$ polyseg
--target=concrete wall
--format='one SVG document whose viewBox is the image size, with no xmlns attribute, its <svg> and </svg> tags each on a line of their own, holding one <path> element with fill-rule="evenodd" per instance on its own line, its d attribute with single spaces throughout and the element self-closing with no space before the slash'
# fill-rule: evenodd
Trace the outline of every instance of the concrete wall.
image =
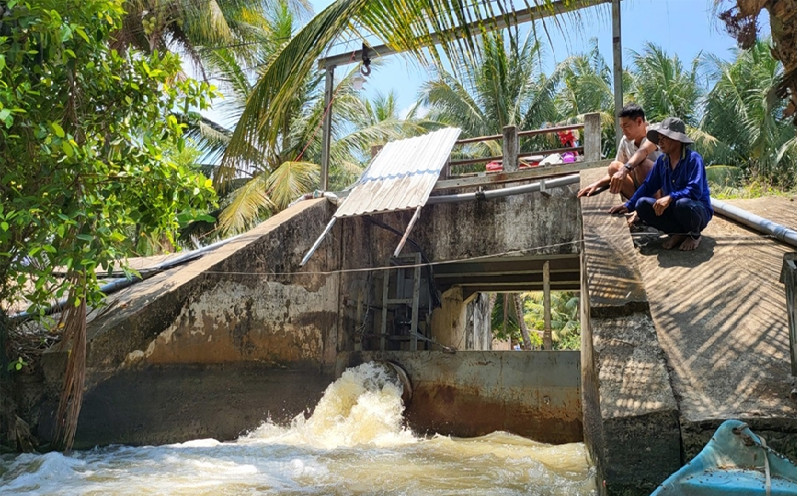
<svg viewBox="0 0 797 496">
<path fill-rule="evenodd" d="M 89 324 L 87 392 L 78 427 L 76 448 L 112 443 L 145 444 L 181 441 L 198 437 L 233 438 L 269 417 L 284 422 L 307 408 L 313 407 L 334 376 L 338 332 L 339 276 L 318 274 L 340 266 L 339 244 L 330 243 L 318 251 L 302 274 L 298 263 L 334 210 L 326 200 L 303 202 L 261 224 L 242 237 L 186 265 L 165 272 L 110 297 L 110 310 Z M 49 439 L 65 355 L 50 351 L 43 363 L 50 386 L 39 427 L 39 436 Z"/>
<path fill-rule="evenodd" d="M 591 456 L 598 469 L 599 487 L 603 495 L 648 495 L 672 473 L 681 467 L 681 443 L 678 409 L 665 360 L 650 313 L 644 286 L 633 258 L 634 248 L 623 219 L 606 215 L 614 199 L 608 193 L 582 199 L 584 243 L 582 274 L 581 322 L 582 336 L 582 373 L 585 440 Z M 582 175 L 582 184 L 587 184 L 601 176 L 602 170 Z"/>
<path fill-rule="evenodd" d="M 451 353 L 428 351 L 424 352 L 379 352 L 341 353 L 339 361 L 339 374 L 347 367 L 373 360 L 386 360 L 400 365 L 407 373 L 413 388 L 413 396 L 404 414 L 414 431 L 466 437 L 483 435 L 499 430 L 507 431 L 543 442 L 554 443 L 582 442 L 583 438 L 580 381 L 580 352 L 560 351 L 516 352 L 496 351 L 470 351 Z"/>
<path fill-rule="evenodd" d="M 577 187 L 551 189 L 548 196 L 537 192 L 492 200 L 430 205 L 425 206 L 402 253 L 411 253 L 421 249 L 428 260 L 436 262 L 471 259 L 504 253 L 513 254 L 523 251 L 536 255 L 578 254 L 580 250 L 581 228 L 578 202 L 575 197 Z M 383 271 L 345 273 L 341 275 L 341 296 L 343 303 L 340 323 L 339 348 L 343 352 L 356 349 L 355 342 L 365 342 L 361 349 L 376 349 L 378 341 L 365 335 L 372 329 L 379 329 Z M 414 212 L 407 211 L 373 215 L 373 217 L 399 233 L 390 232 L 362 218 L 347 218 L 340 220 L 341 234 L 337 241 L 343 254 L 342 267 L 346 269 L 386 266 Z M 442 297 L 449 300 L 442 311 L 437 309 L 432 316 L 433 337 L 444 344 L 464 349 L 466 341 L 465 331 L 470 315 L 462 305 L 468 304 L 453 290 Z M 432 274 L 425 268 L 421 275 L 426 281 Z"/>
<path fill-rule="evenodd" d="M 304 268 L 298 264 L 331 217 L 335 207 L 325 200 L 304 201 L 272 218 L 237 239 L 185 265 L 165 271 L 112 296 L 107 309 L 94 315 L 89 327 L 87 390 L 75 442 L 76 448 L 113 443 L 150 444 L 182 441 L 198 437 L 230 439 L 270 418 L 280 423 L 315 405 L 327 385 L 334 380 L 337 352 L 373 348 L 379 343 L 374 331 L 379 328 L 383 270 L 401 237 L 360 218 L 341 219 Z M 538 253 L 576 253 L 579 246 L 571 242 L 580 236 L 573 189 L 553 190 L 549 196 L 536 193 L 495 200 L 426 207 L 404 252 L 422 249 L 429 261 L 441 261 L 508 252 L 556 243 Z M 48 387 L 38 424 L 38 435 L 46 441 L 50 436 L 66 355 L 52 350 L 42 360 Z M 469 319 L 466 302 L 459 301 L 454 334 L 447 341 L 459 347 L 479 347 L 488 341 L 477 330 L 484 327 L 484 318 Z M 564 439 L 580 422 L 568 417 L 558 425 L 550 412 L 551 439 Z M 400 212 L 375 216 L 401 233 L 409 221 L 410 212 Z M 459 411 L 476 410 L 482 397 L 464 392 L 455 402 Z M 546 409 L 533 404 L 517 417 L 524 422 Z M 516 412 L 528 397 L 518 392 L 509 411 Z M 503 408 L 499 396 L 490 396 L 486 404 Z M 429 281 L 431 273 L 424 269 L 423 277 Z M 438 424 L 445 430 L 448 420 Z"/>
</svg>

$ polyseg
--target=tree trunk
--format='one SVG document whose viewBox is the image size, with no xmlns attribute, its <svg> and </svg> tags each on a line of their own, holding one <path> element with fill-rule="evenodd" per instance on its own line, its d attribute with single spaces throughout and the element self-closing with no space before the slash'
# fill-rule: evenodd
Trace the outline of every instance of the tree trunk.
<svg viewBox="0 0 797 496">
<path fill-rule="evenodd" d="M 515 306 L 516 314 L 522 337 L 524 342 L 523 347 L 524 350 L 531 350 L 531 342 L 529 332 L 524 319 L 524 315 L 523 306 L 520 294 L 516 293 L 512 295 L 514 302 Z"/>
<path fill-rule="evenodd" d="M 757 32 L 757 23 L 759 15 L 764 8 L 768 10 L 770 21 L 773 57 L 783 63 L 783 76 L 776 88 L 778 98 L 787 99 L 787 105 L 783 117 L 793 117 L 793 122 L 797 127 L 797 0 L 736 0 L 734 7 L 719 14 L 720 19 L 725 22 L 727 31 L 734 37 L 742 48 L 747 48 L 754 43 Z"/>
<path fill-rule="evenodd" d="M 777 89 L 779 97 L 789 99 L 784 117 L 793 116 L 793 121 L 796 126 L 797 124 L 797 73 L 797 0 L 774 0 L 766 5 L 770 15 L 771 34 L 773 42 L 772 55 L 783 63 L 783 77 Z"/>
<path fill-rule="evenodd" d="M 70 292 L 69 303 L 62 315 L 63 333 L 61 349 L 69 352 L 63 386 L 55 419 L 55 431 L 53 437 L 53 446 L 57 449 L 62 449 L 67 453 L 71 452 L 76 430 L 83 397 L 86 372 L 86 321 L 87 307 L 85 298 L 86 292 L 86 276 L 85 272 L 72 272 L 70 276 L 73 282 L 73 287 Z"/>
</svg>

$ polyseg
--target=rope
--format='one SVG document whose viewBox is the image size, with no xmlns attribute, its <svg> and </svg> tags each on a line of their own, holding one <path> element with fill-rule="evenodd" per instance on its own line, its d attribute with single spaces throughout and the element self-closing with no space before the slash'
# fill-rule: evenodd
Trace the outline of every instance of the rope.
<svg viewBox="0 0 797 496">
<path fill-rule="evenodd" d="M 594 236 L 580 240 L 557 243 L 521 249 L 443 261 L 434 261 L 403 265 L 402 268 L 429 267 L 488 259 L 496 257 L 524 255 L 551 248 L 555 248 L 592 241 L 598 241 L 629 236 L 627 232 L 610 236 Z M 196 270 L 192 271 L 188 267 L 184 270 L 189 273 L 244 275 L 255 275 L 259 276 L 266 275 L 278 276 L 309 275 L 322 275 L 327 276 L 341 274 L 388 270 L 394 269 L 396 266 L 388 265 L 386 266 L 366 267 L 347 269 L 339 269 L 326 271 L 273 272 Z M 712 237 L 712 239 L 751 240 L 758 240 L 762 238 L 771 238 L 771 235 L 740 238 L 736 236 L 720 237 Z M 579 255 L 573 252 L 574 257 Z M 651 234 L 644 234 L 650 237 Z"/>
<path fill-rule="evenodd" d="M 764 455 L 765 474 L 766 480 L 765 486 L 766 492 L 766 496 L 771 496 L 771 477 L 770 466 L 768 456 L 768 451 L 766 441 L 764 437 L 759 434 L 758 436 L 761 442 L 761 445 Z"/>
</svg>

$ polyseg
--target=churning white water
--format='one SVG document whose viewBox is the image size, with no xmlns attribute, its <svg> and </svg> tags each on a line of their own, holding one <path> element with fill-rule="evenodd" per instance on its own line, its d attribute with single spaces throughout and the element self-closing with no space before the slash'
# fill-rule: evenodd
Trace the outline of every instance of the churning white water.
<svg viewBox="0 0 797 496">
<path fill-rule="evenodd" d="M 462 439 L 438 436 L 426 438 L 416 436 L 403 425 L 400 384 L 381 366 L 369 363 L 346 371 L 341 378 L 329 386 L 310 418 L 300 415 L 286 428 L 265 421 L 261 427 L 235 441 L 222 443 L 212 438 L 156 447 L 114 446 L 73 453 L 70 457 L 59 454 L 5 456 L 0 459 L 0 495 L 189 495 L 194 496 L 259 495 L 596 495 L 593 470 L 588 465 L 583 444 L 545 445 L 499 431 L 479 438 Z"/>
</svg>

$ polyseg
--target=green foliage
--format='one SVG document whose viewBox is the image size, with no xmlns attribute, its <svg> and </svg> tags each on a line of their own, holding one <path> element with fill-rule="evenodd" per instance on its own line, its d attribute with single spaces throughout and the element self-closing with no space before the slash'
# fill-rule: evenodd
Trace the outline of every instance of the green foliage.
<svg viewBox="0 0 797 496">
<path fill-rule="evenodd" d="M 226 195 L 222 202 L 223 209 L 219 216 L 219 229 L 225 232 L 237 232 L 245 230 L 285 207 L 302 194 L 312 191 L 318 184 L 321 153 L 321 124 L 325 111 L 323 87 L 325 72 L 313 69 L 295 87 L 285 111 L 263 127 L 279 130 L 275 143 L 264 152 L 251 142 L 244 166 L 240 163 L 233 167 L 227 162 L 218 167 L 214 180 L 219 191 Z M 395 95 L 378 96 L 370 102 L 353 89 L 352 78 L 359 70 L 358 66 L 338 80 L 334 90 L 334 110 L 332 116 L 330 160 L 330 189 L 342 189 L 356 180 L 370 157 L 370 147 L 427 131 L 418 119 L 399 119 Z M 265 43 L 258 45 L 254 53 L 241 52 L 237 49 L 207 51 L 205 63 L 226 81 L 222 88 L 226 98 L 216 109 L 233 120 L 243 113 L 255 89 L 249 77 L 249 67 L 261 73 L 267 70 L 267 63 L 290 41 L 296 27 L 295 14 L 285 0 L 279 0 L 265 15 L 261 26 Z M 207 154 L 207 160 L 215 162 L 227 152 L 233 133 L 206 119 L 197 121 L 193 134 Z"/>
<path fill-rule="evenodd" d="M 579 299 L 575 292 L 551 291 L 551 326 L 554 349 L 580 349 Z M 511 299 L 513 294 L 497 294 L 491 318 L 492 331 L 495 339 L 504 340 L 510 339 L 514 342 L 521 342 L 522 338 L 514 306 Z M 540 291 L 520 294 L 523 307 L 524 319 L 530 332 L 531 346 L 539 348 L 542 343 L 542 332 L 544 328 L 544 316 L 543 295 Z M 507 296 L 506 307 L 504 300 Z"/>
<path fill-rule="evenodd" d="M 699 68 L 700 58 L 695 58 L 687 69 L 677 55 L 671 57 L 660 46 L 647 42 L 641 52 L 631 51 L 634 67 L 631 87 L 628 90 L 630 98 L 642 106 L 650 122 L 659 122 L 668 116 L 678 116 L 688 125 L 695 126 L 699 123 L 701 91 Z"/>
<path fill-rule="evenodd" d="M 544 53 L 543 44 L 530 35 L 521 41 L 512 33 L 491 32 L 482 36 L 478 47 L 484 58 L 481 64 L 465 63 L 454 72 L 450 72 L 439 66 L 436 77 L 422 86 L 420 103 L 429 107 L 430 120 L 463 129 L 462 137 L 475 137 L 500 134 L 504 126 L 513 125 L 521 129 L 536 129 L 555 119 L 557 115 L 553 96 L 557 81 L 540 73 Z M 463 151 L 463 156 L 501 156 L 501 142 L 486 142 L 468 146 Z M 522 140 L 521 151 L 529 150 L 529 140 Z"/>
<path fill-rule="evenodd" d="M 173 158 L 184 149 L 183 124 L 175 111 L 205 108 L 214 91 L 208 84 L 182 78 L 180 60 L 175 54 L 154 52 L 149 55 L 131 51 L 121 54 L 107 47 L 110 33 L 122 26 L 123 0 L 11 0 L 0 38 L 0 161 L 2 165 L 0 187 L 0 299 L 6 302 L 23 295 L 37 307 L 71 292 L 76 304 L 82 300 L 96 306 L 102 298 L 95 273 L 98 267 L 111 268 L 133 252 L 137 233 L 172 240 L 181 220 L 189 219 L 214 196 L 210 181 Z M 85 287 L 75 287 L 68 281 L 82 278 L 55 279 L 52 272 L 55 268 L 85 275 Z"/>
<path fill-rule="evenodd" d="M 14 360 L 8 363 L 7 367 L 7 371 L 12 372 L 16 372 L 21 371 L 27 364 L 26 360 L 25 362 L 22 357 L 18 357 L 17 360 Z"/>
<path fill-rule="evenodd" d="M 770 43 L 765 41 L 757 41 L 749 50 L 737 50 L 735 60 L 728 62 L 709 55 L 704 65 L 710 78 L 717 82 L 707 96 L 702 128 L 728 146 L 722 153 L 708 158 L 742 168 L 747 178 L 772 185 L 788 188 L 797 184 L 797 140 L 794 135 L 794 126 L 780 119 L 787 101 L 776 97 L 774 89 L 782 75 L 782 64 L 772 57 Z"/>
</svg>

